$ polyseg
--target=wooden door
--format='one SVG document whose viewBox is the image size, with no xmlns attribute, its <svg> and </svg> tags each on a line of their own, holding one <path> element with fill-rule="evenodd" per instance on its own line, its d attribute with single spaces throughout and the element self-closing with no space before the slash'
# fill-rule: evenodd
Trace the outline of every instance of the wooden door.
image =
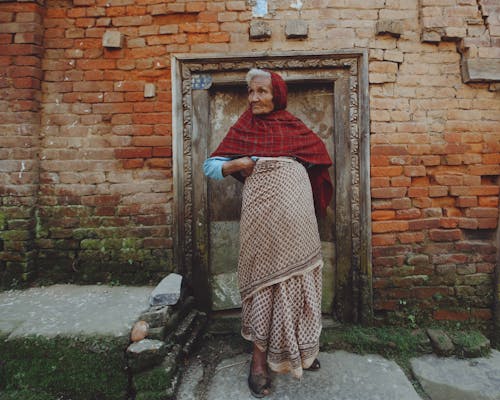
<svg viewBox="0 0 500 400">
<path fill-rule="evenodd" d="M 237 283 L 237 266 L 239 243 L 239 226 L 242 184 L 233 178 L 229 177 L 221 181 L 207 180 L 208 218 L 208 243 L 209 285 L 211 293 L 212 310 L 225 310 L 240 307 L 240 299 Z M 287 109 L 303 121 L 320 136 L 334 161 L 334 92 L 331 82 L 289 83 L 289 97 Z M 246 85 L 235 85 L 213 86 L 209 92 L 209 104 L 208 121 L 204 125 L 209 127 L 206 142 L 208 155 L 216 148 L 230 127 L 248 106 Z M 336 260 L 335 253 L 335 196 L 327 216 L 319 222 L 324 262 L 323 275 L 323 299 L 322 304 L 323 312 L 331 314 L 333 310 Z M 333 166 L 330 170 L 332 182 L 336 182 Z"/>
</svg>

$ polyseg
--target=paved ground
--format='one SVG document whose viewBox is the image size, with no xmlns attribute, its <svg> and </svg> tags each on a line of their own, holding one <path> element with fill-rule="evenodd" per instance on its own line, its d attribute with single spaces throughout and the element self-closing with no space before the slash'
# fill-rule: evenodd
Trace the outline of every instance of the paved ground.
<svg viewBox="0 0 500 400">
<path fill-rule="evenodd" d="M 306 372 L 300 381 L 287 376 L 275 376 L 273 382 L 273 392 L 269 399 L 292 400 L 419 400 L 500 400 L 500 352 L 493 351 L 491 357 L 468 360 L 427 356 L 412 360 L 412 366 L 427 394 L 419 395 L 398 365 L 377 355 L 360 355 L 337 351 L 319 355 L 323 368 L 318 372 Z M 153 287 L 126 287 L 56 285 L 49 287 L 18 291 L 0 292 L 0 338 L 37 334 L 45 337 L 83 335 L 127 336 L 134 321 L 148 306 L 148 299 Z M 225 344 L 227 348 L 217 352 L 216 362 L 211 363 L 195 356 L 188 364 L 178 393 L 178 400 L 244 400 L 251 399 L 246 383 L 249 365 L 249 354 L 241 351 L 231 353 L 229 344 Z M 210 357 L 217 350 L 207 349 L 204 357 Z"/>
<path fill-rule="evenodd" d="M 363 356 L 342 351 L 330 353 L 321 353 L 319 358 L 322 364 L 321 370 L 316 372 L 305 372 L 301 380 L 295 379 L 288 375 L 273 375 L 272 394 L 266 398 L 272 400 L 290 400 L 294 399 L 307 400 L 417 400 L 421 399 L 398 365 L 377 355 L 367 355 Z M 215 374 L 206 391 L 206 400 L 248 400 L 253 399 L 247 387 L 247 378 L 249 366 L 249 355 L 243 354 L 222 361 L 215 370 Z M 196 386 L 203 376 L 203 370 L 200 362 L 195 361 L 190 367 L 181 385 L 178 395 L 178 400 L 198 400 L 201 396 L 197 393 Z"/>
<path fill-rule="evenodd" d="M 142 311 L 148 308 L 148 299 L 153 287 L 114 287 L 99 285 L 78 286 L 74 285 L 54 285 L 49 287 L 35 288 L 23 291 L 12 291 L 0 292 L 0 336 L 7 336 L 11 338 L 32 335 L 39 335 L 47 337 L 53 337 L 57 335 L 69 336 L 81 334 L 90 335 L 128 336 L 130 328 Z"/>
</svg>

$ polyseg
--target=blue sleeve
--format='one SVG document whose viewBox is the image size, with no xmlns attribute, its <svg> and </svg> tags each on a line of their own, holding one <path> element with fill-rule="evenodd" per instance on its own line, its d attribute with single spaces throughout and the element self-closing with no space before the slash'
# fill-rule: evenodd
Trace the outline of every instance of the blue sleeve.
<svg viewBox="0 0 500 400">
<path fill-rule="evenodd" d="M 222 165 L 226 162 L 231 160 L 231 158 L 225 157 L 212 157 L 205 160 L 203 165 L 203 169 L 206 176 L 216 180 L 220 180 L 224 178 L 222 171 Z"/>
</svg>

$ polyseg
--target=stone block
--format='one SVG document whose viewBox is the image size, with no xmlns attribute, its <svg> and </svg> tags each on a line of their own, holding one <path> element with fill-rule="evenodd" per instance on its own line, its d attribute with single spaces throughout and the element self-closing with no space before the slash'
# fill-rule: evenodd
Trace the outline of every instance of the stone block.
<svg viewBox="0 0 500 400">
<path fill-rule="evenodd" d="M 462 69 L 462 77 L 465 83 L 476 82 L 500 82 L 500 59 L 485 59 L 478 58 L 474 59 L 462 59 L 461 65 Z"/>
<path fill-rule="evenodd" d="M 449 356 L 454 353 L 455 347 L 449 336 L 443 331 L 438 329 L 431 329 L 427 329 L 427 333 L 431 341 L 432 346 L 436 354 L 440 356 Z"/>
<path fill-rule="evenodd" d="M 416 329 L 413 333 L 412 331 L 412 336 L 416 338 L 417 340 L 417 345 L 419 352 L 421 352 L 427 354 L 431 354 L 432 352 L 432 346 L 430 338 L 427 335 L 424 330 L 420 329 Z"/>
<path fill-rule="evenodd" d="M 190 330 L 189 335 L 184 344 L 182 350 L 185 355 L 189 355 L 192 349 L 202 335 L 204 331 L 205 325 L 206 327 L 207 318 L 206 314 L 202 312 L 198 312 L 195 320 Z"/>
<path fill-rule="evenodd" d="M 389 34 L 394 37 L 399 38 L 404 30 L 402 21 L 396 20 L 381 20 L 377 22 L 376 31 L 377 35 Z"/>
<path fill-rule="evenodd" d="M 308 37 L 308 25 L 306 21 L 300 20 L 290 20 L 286 22 L 285 31 L 285 35 L 287 39 L 304 39 Z"/>
<path fill-rule="evenodd" d="M 198 311 L 196 310 L 192 310 L 187 316 L 180 324 L 174 334 L 175 342 L 180 343 L 184 342 L 184 341 L 191 331 L 194 323 L 198 315 Z"/>
<path fill-rule="evenodd" d="M 121 32 L 112 30 L 114 31 L 106 31 L 103 36 L 102 43 L 103 47 L 112 48 L 123 48 L 124 42 L 124 36 Z"/>
<path fill-rule="evenodd" d="M 146 83 L 144 89 L 144 98 L 151 98 L 155 97 L 156 88 L 154 84 L 152 83 Z"/>
<path fill-rule="evenodd" d="M 160 307 L 153 307 L 140 315 L 139 320 L 143 320 L 147 322 L 150 328 L 156 328 L 161 326 L 165 326 L 172 315 L 174 311 L 171 306 L 164 306 Z"/>
<path fill-rule="evenodd" d="M 160 327 L 156 328 L 153 328 L 149 329 L 147 333 L 147 337 L 148 339 L 157 340 L 164 340 L 166 331 L 166 327 Z"/>
<path fill-rule="evenodd" d="M 182 276 L 175 273 L 171 273 L 160 282 L 151 293 L 149 300 L 150 306 L 157 306 L 172 305 L 176 304 L 180 297 L 181 292 Z M 155 88 L 154 84 L 145 83 L 144 97 L 154 97 Z M 149 84 L 153 87 L 148 87 Z"/>
<path fill-rule="evenodd" d="M 128 365 L 132 372 L 139 372 L 157 365 L 160 364 L 167 353 L 167 348 L 165 342 L 158 340 L 144 339 L 140 341 L 133 343 L 128 347 L 126 352 L 128 360 Z"/>
<path fill-rule="evenodd" d="M 271 37 L 272 31 L 270 24 L 266 22 L 261 20 L 260 20 L 250 22 L 249 38 L 252 40 L 258 40 L 263 41 L 268 39 Z"/>
<path fill-rule="evenodd" d="M 491 356 L 487 358 L 480 358 L 473 360 L 464 360 L 453 358 L 440 358 L 433 355 L 429 355 L 417 358 L 411 359 L 411 369 L 427 395 L 434 400 L 443 399 L 479 400 L 494 399 L 500 399 L 498 378 L 500 375 L 500 352 L 493 350 Z"/>
<path fill-rule="evenodd" d="M 435 43 L 437 43 L 441 41 L 443 34 L 444 33 L 440 30 L 431 30 L 427 29 L 422 32 L 422 36 L 421 38 L 422 42 Z"/>
</svg>

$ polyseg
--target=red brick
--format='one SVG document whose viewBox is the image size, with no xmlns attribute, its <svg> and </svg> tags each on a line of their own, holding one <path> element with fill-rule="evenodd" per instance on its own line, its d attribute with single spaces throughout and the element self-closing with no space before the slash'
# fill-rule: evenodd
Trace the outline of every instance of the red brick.
<svg viewBox="0 0 500 400">
<path fill-rule="evenodd" d="M 439 218 L 428 218 L 426 219 L 420 219 L 409 221 L 408 222 L 409 230 L 416 231 L 418 231 L 426 229 L 438 228 L 439 226 Z"/>
<path fill-rule="evenodd" d="M 115 156 L 120 159 L 141 158 L 148 158 L 152 156 L 152 148 L 148 148 L 144 147 L 146 148 L 128 148 L 116 149 L 115 152 Z"/>
<path fill-rule="evenodd" d="M 208 41 L 211 43 L 229 43 L 231 38 L 230 34 L 227 32 L 211 32 L 208 37 Z"/>
<path fill-rule="evenodd" d="M 374 233 L 397 232 L 404 231 L 408 230 L 408 222 L 406 221 L 374 221 L 372 224 L 372 232 Z"/>
<path fill-rule="evenodd" d="M 97 195 L 93 196 L 83 196 L 82 199 L 82 205 L 95 206 L 115 206 L 119 204 L 120 200 L 120 196 L 118 195 Z"/>
<path fill-rule="evenodd" d="M 372 154 L 370 158 L 370 165 L 373 166 L 389 166 L 389 156 L 383 155 L 374 155 Z"/>
<path fill-rule="evenodd" d="M 398 176 L 402 174 L 403 170 L 403 166 L 390 166 L 386 167 L 372 167 L 370 171 L 371 171 L 371 176 L 378 177 Z"/>
<path fill-rule="evenodd" d="M 390 220 L 394 219 L 396 214 L 395 211 L 389 210 L 377 210 L 372 212 L 372 219 L 373 221 Z"/>
<path fill-rule="evenodd" d="M 372 236 L 372 246 L 385 246 L 392 245 L 396 243 L 396 236 L 393 234 L 376 234 Z"/>
<path fill-rule="evenodd" d="M 498 208 L 486 207 L 475 207 L 467 209 L 465 213 L 467 217 L 474 218 L 494 218 L 498 217 Z"/>
<path fill-rule="evenodd" d="M 430 186 L 429 189 L 429 196 L 432 197 L 443 197 L 448 195 L 448 187 L 446 186 Z"/>
<path fill-rule="evenodd" d="M 172 162 L 170 158 L 154 158 L 147 160 L 147 165 L 152 168 L 162 168 L 166 169 L 171 168 L 172 164 Z"/>
<path fill-rule="evenodd" d="M 153 157 L 172 157 L 172 148 L 170 147 L 154 147 L 153 150 Z"/>
<path fill-rule="evenodd" d="M 389 187 L 390 185 L 390 181 L 388 177 L 372 177 L 370 181 L 371 187 L 375 188 L 378 187 Z"/>
<path fill-rule="evenodd" d="M 186 3 L 186 12 L 198 12 L 205 11 L 206 9 L 206 4 L 205 2 L 197 1 L 190 1 Z"/>
<path fill-rule="evenodd" d="M 431 198 L 431 207 L 436 207 L 434 208 L 443 207 L 441 208 L 450 207 L 454 207 L 455 205 L 455 199 L 452 197 L 439 197 L 435 198 Z"/>
<path fill-rule="evenodd" d="M 483 196 L 479 197 L 479 206 L 484 207 L 498 207 L 499 203 L 499 199 L 498 197 L 488 196 L 484 197 Z"/>
<path fill-rule="evenodd" d="M 460 209 L 449 206 L 451 207 L 447 207 L 443 208 L 443 215 L 447 217 L 460 217 L 462 216 L 462 212 Z"/>
<path fill-rule="evenodd" d="M 42 55 L 42 47 L 32 44 L 0 44 L 0 53 L 2 56 L 13 55 Z"/>
<path fill-rule="evenodd" d="M 431 240 L 438 241 L 438 242 L 449 241 L 454 241 L 461 240 L 462 238 L 462 233 L 460 229 L 431 229 L 429 232 L 429 236 Z"/>
<path fill-rule="evenodd" d="M 96 70 L 115 69 L 116 67 L 116 62 L 115 60 L 105 59 L 85 60 L 81 59 L 83 60 L 77 60 L 77 68 L 79 68 L 85 70 Z"/>
<path fill-rule="evenodd" d="M 404 244 L 417 243 L 422 242 L 425 240 L 425 236 L 423 232 L 404 232 L 396 234 L 398 238 L 400 242 L 400 243 Z"/>
<path fill-rule="evenodd" d="M 473 309 L 472 308 L 471 313 L 472 318 L 483 320 L 491 320 L 493 317 L 492 311 L 489 309 Z"/>
<path fill-rule="evenodd" d="M 498 222 L 498 218 L 479 218 L 477 219 L 478 223 L 478 229 L 493 229 L 497 228 Z"/>
<path fill-rule="evenodd" d="M 391 182 L 391 186 L 396 187 L 409 187 L 411 184 L 411 178 L 404 176 L 394 176 L 396 177 L 392 177 L 390 181 Z"/>
<path fill-rule="evenodd" d="M 389 145 L 373 145 L 371 148 L 371 154 L 376 155 L 406 155 L 409 153 L 408 152 L 405 146 Z"/>
<path fill-rule="evenodd" d="M 421 217 L 421 213 L 420 209 L 416 208 L 409 208 L 411 209 L 398 210 L 396 213 L 396 218 L 399 220 L 405 219 L 406 220 L 412 219 L 416 219 Z"/>
<path fill-rule="evenodd" d="M 425 176 L 426 177 L 412 177 L 411 180 L 412 183 L 411 186 L 420 187 L 424 186 L 426 187 L 430 185 L 429 177 Z"/>
<path fill-rule="evenodd" d="M 140 114 L 134 114 L 132 118 L 134 123 L 145 124 L 167 123 L 169 122 L 168 115 L 165 113 L 142 113 Z"/>
<path fill-rule="evenodd" d="M 391 204 L 392 208 L 393 208 L 396 210 L 402 209 L 406 209 L 411 208 L 412 204 L 412 200 L 409 198 L 395 198 L 397 199 L 392 199 Z"/>
<path fill-rule="evenodd" d="M 413 197 L 428 197 L 429 195 L 429 188 L 427 187 L 410 187 L 408 190 L 408 195 L 410 198 Z"/>
<path fill-rule="evenodd" d="M 435 166 L 440 165 L 441 161 L 441 160 L 440 156 L 429 155 L 427 156 L 423 156 L 419 157 L 419 158 L 424 165 L 427 166 Z"/>
<path fill-rule="evenodd" d="M 471 165 L 473 166 L 469 166 L 467 172 L 472 175 L 493 175 L 495 176 L 500 175 L 500 165 Z"/>
<path fill-rule="evenodd" d="M 417 177 L 426 176 L 426 170 L 425 166 L 405 166 L 404 168 L 404 172 L 405 176 L 412 177 Z"/>
<path fill-rule="evenodd" d="M 457 218 L 440 218 L 440 225 L 438 225 L 442 228 L 448 228 L 446 229 L 454 228 L 458 227 L 459 221 L 459 219 Z"/>
<path fill-rule="evenodd" d="M 491 274 L 489 273 L 494 273 L 495 269 L 495 264 L 491 263 L 482 263 L 476 265 L 476 272 L 479 273 L 486 273 Z"/>
<path fill-rule="evenodd" d="M 124 169 L 129 169 L 142 168 L 144 165 L 144 160 L 139 158 L 134 158 L 130 159 L 125 159 L 122 161 L 122 165 Z"/>
<path fill-rule="evenodd" d="M 395 187 L 391 188 L 375 188 L 371 189 L 371 193 L 373 198 L 400 198 L 405 196 L 406 194 L 407 189 L 404 187 L 398 188 L 400 187 Z"/>
<path fill-rule="evenodd" d="M 218 13 L 211 11 L 209 11 L 199 12 L 197 22 L 204 23 L 214 23 L 218 21 Z"/>
<path fill-rule="evenodd" d="M 165 136 L 137 136 L 133 138 L 132 139 L 132 145 L 135 146 L 146 146 L 153 147 L 158 146 L 162 147 L 163 146 L 167 146 L 169 143 L 169 139 Z"/>
<path fill-rule="evenodd" d="M 499 191 L 499 186 L 495 185 L 483 185 L 479 186 L 450 186 L 450 195 L 455 196 L 485 196 L 498 195 Z"/>
<path fill-rule="evenodd" d="M 436 320 L 459 321 L 465 321 L 469 319 L 470 319 L 470 315 L 468 311 L 449 310 L 441 309 L 442 310 L 437 310 L 433 312 L 433 318 Z"/>
<path fill-rule="evenodd" d="M 500 153 L 491 153 L 489 154 L 483 154 L 482 157 L 482 162 L 485 164 L 496 164 L 496 165 L 500 164 Z"/>
<path fill-rule="evenodd" d="M 478 228 L 478 220 L 474 218 L 459 218 L 458 220 L 459 224 L 459 228 L 464 229 L 474 229 L 474 230 Z"/>
<path fill-rule="evenodd" d="M 478 205 L 478 198 L 475 196 L 459 196 L 456 200 L 456 206 L 459 207 L 465 208 L 466 207 L 474 207 Z"/>
<path fill-rule="evenodd" d="M 455 185 L 454 186 L 463 184 L 463 176 L 459 175 L 435 175 L 434 177 L 435 181 L 440 185 L 447 186 Z"/>
</svg>

